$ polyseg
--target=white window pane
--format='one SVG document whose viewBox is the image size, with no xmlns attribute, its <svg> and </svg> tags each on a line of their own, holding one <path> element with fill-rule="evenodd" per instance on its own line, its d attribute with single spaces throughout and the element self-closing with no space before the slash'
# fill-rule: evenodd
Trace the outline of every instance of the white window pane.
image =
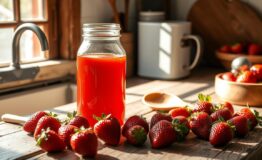
<svg viewBox="0 0 262 160">
<path fill-rule="evenodd" d="M 45 59 L 45 52 L 41 51 L 41 46 L 39 41 L 37 37 L 33 32 L 28 30 L 23 33 L 20 42 L 20 53 L 21 61 L 24 62 L 37 61 Z M 43 27 L 39 27 L 42 29 L 43 31 Z"/>
<path fill-rule="evenodd" d="M 11 62 L 12 52 L 11 45 L 12 47 L 12 42 L 13 28 L 1 28 L 0 31 L 0 64 L 3 63 L 9 63 Z"/>
<path fill-rule="evenodd" d="M 20 0 L 21 17 L 21 19 L 25 21 L 28 20 L 43 20 L 45 19 L 44 12 L 45 4 L 45 0 Z"/>
<path fill-rule="evenodd" d="M 13 1 L 11 0 L 0 0 L 0 23 L 2 22 L 13 21 L 14 19 L 13 5 Z"/>
</svg>

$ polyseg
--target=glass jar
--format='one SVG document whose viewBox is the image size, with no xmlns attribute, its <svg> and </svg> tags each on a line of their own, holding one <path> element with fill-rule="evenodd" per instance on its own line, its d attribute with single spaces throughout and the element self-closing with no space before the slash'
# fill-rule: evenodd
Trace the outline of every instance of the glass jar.
<svg viewBox="0 0 262 160">
<path fill-rule="evenodd" d="M 99 117 L 103 114 L 111 114 L 118 119 L 121 125 L 123 124 L 125 113 L 125 98 L 126 76 L 126 54 L 120 42 L 120 25 L 111 23 L 95 23 L 91 24 L 83 24 L 83 41 L 78 51 L 77 60 L 77 109 L 79 114 L 87 118 L 92 127 L 97 121 L 92 116 L 97 116 Z"/>
</svg>

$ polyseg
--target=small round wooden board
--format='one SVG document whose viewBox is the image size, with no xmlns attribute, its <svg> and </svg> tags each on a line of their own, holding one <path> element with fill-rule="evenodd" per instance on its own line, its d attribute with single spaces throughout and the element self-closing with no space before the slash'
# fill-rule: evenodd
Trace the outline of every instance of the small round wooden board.
<svg viewBox="0 0 262 160">
<path fill-rule="evenodd" d="M 261 33 L 262 25 L 262 20 L 254 10 L 246 3 L 239 0 L 197 0 L 193 5 L 188 15 L 188 20 L 192 22 L 193 33 L 199 35 L 203 38 L 205 45 L 205 50 L 204 59 L 210 64 L 217 64 L 217 60 L 215 56 L 215 50 L 221 46 L 225 44 L 232 44 L 238 42 L 251 42 L 258 43 L 262 45 L 262 31 Z"/>
</svg>

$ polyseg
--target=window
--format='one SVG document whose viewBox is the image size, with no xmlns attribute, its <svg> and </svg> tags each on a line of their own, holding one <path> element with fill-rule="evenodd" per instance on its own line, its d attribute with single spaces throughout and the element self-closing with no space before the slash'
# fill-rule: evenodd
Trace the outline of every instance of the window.
<svg viewBox="0 0 262 160">
<path fill-rule="evenodd" d="M 40 44 L 36 36 L 32 31 L 28 31 L 24 32 L 21 38 L 20 45 L 20 51 L 21 63 L 40 61 L 48 59 L 51 57 L 56 57 L 55 48 L 57 48 L 56 43 L 51 43 L 57 38 L 54 36 L 50 36 L 51 34 L 56 32 L 56 28 L 53 24 L 55 23 L 53 18 L 49 18 L 55 13 L 49 8 L 55 8 L 50 5 L 54 5 L 54 0 L 0 0 L 0 66 L 5 66 L 10 64 L 11 60 L 12 52 L 11 48 L 12 42 L 12 36 L 15 29 L 19 24 L 28 22 L 37 24 L 45 33 L 49 42 L 50 50 L 42 53 L 41 49 Z"/>
<path fill-rule="evenodd" d="M 75 74 L 75 61 L 67 61 L 76 59 L 76 53 L 81 42 L 81 0 L 0 0 L 0 90 L 11 89 L 15 90 L 15 87 L 21 87 L 35 83 L 40 83 L 48 81 L 53 81 L 70 75 Z M 18 78 L 2 83 L 1 80 L 5 79 L 4 74 L 2 74 L 11 63 L 12 51 L 11 46 L 13 33 L 16 27 L 23 23 L 27 23 L 28 22 L 37 24 L 45 33 L 49 43 L 49 51 L 44 53 L 40 51 L 40 44 L 34 33 L 30 31 L 24 32 L 20 41 L 20 60 L 24 67 L 38 66 L 40 69 L 35 78 L 31 79 L 22 80 Z M 34 64 L 24 64 L 29 62 Z"/>
</svg>

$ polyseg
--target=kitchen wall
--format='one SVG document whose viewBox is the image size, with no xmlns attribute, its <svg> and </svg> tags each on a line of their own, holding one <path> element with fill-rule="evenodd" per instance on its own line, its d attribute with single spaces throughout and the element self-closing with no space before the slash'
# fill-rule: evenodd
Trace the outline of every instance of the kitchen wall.
<svg viewBox="0 0 262 160">
<path fill-rule="evenodd" d="M 82 18 L 81 16 L 82 23 L 99 22 L 108 22 L 112 21 L 113 14 L 109 4 L 107 0 L 82 0 Z M 193 4 L 197 0 L 171 0 L 171 19 L 178 20 L 186 20 L 187 14 Z M 135 21 L 136 14 L 135 13 L 135 1 L 137 0 L 130 0 L 129 26 L 129 27 L 132 31 L 134 29 L 136 24 Z M 260 15 L 262 18 L 262 0 L 241 0 L 245 2 L 246 2 L 254 8 Z M 148 9 L 152 8 L 153 10 L 157 9 L 158 6 L 162 6 L 159 4 L 163 3 L 163 1 L 157 0 L 142 0 L 144 6 L 146 5 L 147 7 L 142 7 Z M 124 12 L 124 0 L 116 0 L 117 4 L 117 8 L 118 8 L 120 12 Z"/>
<path fill-rule="evenodd" d="M 112 16 L 113 18 L 112 10 L 107 0 L 82 0 L 82 7 L 81 9 L 82 15 L 81 19 L 82 23 L 92 23 L 97 22 L 95 23 L 104 22 L 112 22 Z M 130 9 L 129 16 L 129 22 L 130 26 L 128 27 L 132 30 L 134 28 L 135 22 L 134 23 L 135 17 L 135 0 L 131 0 L 130 2 L 129 11 Z M 124 0 L 116 0 L 117 8 L 119 12 L 124 12 Z"/>
</svg>

